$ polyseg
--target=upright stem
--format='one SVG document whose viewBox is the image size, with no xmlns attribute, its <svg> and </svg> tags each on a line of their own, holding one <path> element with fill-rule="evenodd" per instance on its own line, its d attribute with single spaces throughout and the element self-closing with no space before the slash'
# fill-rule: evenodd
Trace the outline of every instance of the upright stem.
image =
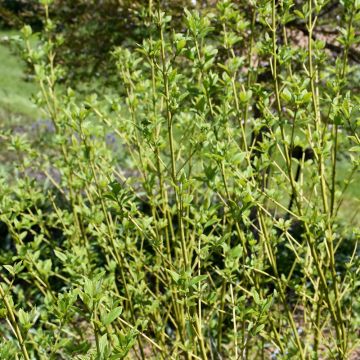
<svg viewBox="0 0 360 360">
<path fill-rule="evenodd" d="M 12 307 L 10 304 L 0 283 L 0 296 L 4 303 L 7 311 L 8 317 L 9 320 L 13 329 L 15 337 L 17 338 L 20 348 L 25 360 L 30 360 L 30 358 L 27 351 L 24 340 L 22 336 L 21 331 L 19 327 Z"/>
<path fill-rule="evenodd" d="M 277 39 L 276 32 L 277 28 L 276 17 L 276 1 L 272 0 L 272 26 L 271 24 L 272 30 L 272 40 L 273 60 L 272 64 L 273 70 L 273 76 L 275 88 L 276 106 L 279 118 L 279 121 L 281 121 L 281 106 L 279 88 L 278 78 L 277 65 Z"/>
<path fill-rule="evenodd" d="M 185 271 L 188 267 L 187 249 L 186 245 L 183 223 L 183 215 L 181 210 L 181 206 L 179 196 L 178 183 L 176 167 L 176 162 L 174 145 L 173 128 L 173 115 L 170 106 L 170 100 L 169 85 L 167 64 L 166 60 L 165 47 L 164 35 L 163 28 L 163 24 L 160 24 L 161 53 L 162 71 L 164 86 L 164 90 L 166 109 L 166 114 L 168 135 L 170 152 L 171 162 L 171 176 L 173 184 L 172 185 L 174 190 L 177 212 L 179 223 L 181 246 L 181 248 L 184 264 Z"/>
<path fill-rule="evenodd" d="M 330 210 L 328 203 L 327 194 L 326 177 L 322 152 L 321 151 L 317 154 L 318 160 L 320 183 L 323 205 L 323 212 L 328 215 L 327 223 L 326 242 L 328 251 L 329 267 L 332 279 L 332 287 L 335 297 L 334 312 L 332 315 L 337 338 L 337 349 L 341 357 L 345 356 L 346 344 L 346 331 L 342 314 L 341 304 L 341 300 L 338 289 L 338 283 L 335 266 L 335 261 L 332 228 Z M 309 13 L 308 26 L 309 37 L 308 41 L 309 73 L 312 95 L 315 121 L 315 130 L 317 134 L 321 134 L 321 118 L 319 102 L 319 91 L 315 81 L 316 75 L 314 68 L 312 59 L 313 55 L 312 50 L 312 37 L 313 31 L 317 18 L 313 21 L 312 16 L 312 0 L 308 0 Z M 325 279 L 323 279 L 324 292 L 328 293 L 328 286 Z M 325 295 L 330 309 L 332 309 L 329 293 Z M 323 142 L 320 136 L 318 147 L 323 148 Z"/>
<path fill-rule="evenodd" d="M 166 112 L 167 128 L 171 161 L 171 175 L 172 185 L 175 196 L 176 207 L 179 225 L 181 250 L 183 263 L 183 269 L 185 273 L 189 269 L 189 265 L 183 222 L 183 216 L 181 202 L 179 196 L 179 186 L 177 176 L 173 131 L 173 114 L 171 110 L 168 73 L 165 49 L 164 31 L 163 29 L 164 25 L 161 18 L 160 9 L 158 10 L 159 18 L 160 40 L 160 53 L 162 69 L 162 74 L 164 90 L 165 104 Z M 179 309 L 178 314 L 181 341 L 185 344 L 185 339 L 186 335 L 185 330 L 185 324 L 184 311 Z M 189 358 L 187 351 L 184 357 Z"/>
</svg>

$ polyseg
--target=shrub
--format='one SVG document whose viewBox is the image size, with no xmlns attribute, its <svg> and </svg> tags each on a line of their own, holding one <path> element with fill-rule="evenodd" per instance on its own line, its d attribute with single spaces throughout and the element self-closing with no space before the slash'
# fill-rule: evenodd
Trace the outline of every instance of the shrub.
<svg viewBox="0 0 360 360">
<path fill-rule="evenodd" d="M 42 24 L 42 14 L 41 12 L 42 8 L 39 2 L 31 2 L 24 0 L 0 0 L 0 27 L 13 27 L 18 28 L 22 26 L 26 23 L 32 26 L 37 29 L 40 29 Z"/>
<path fill-rule="evenodd" d="M 344 228 L 338 216 L 349 182 L 359 174 L 358 97 L 350 91 L 352 69 L 348 56 L 358 41 L 354 30 L 359 18 L 357 1 L 349 2 L 339 10 L 345 21 L 338 35 L 342 55 L 335 59 L 313 35 L 326 4 L 309 0 L 301 9 L 289 1 L 278 2 L 258 1 L 250 6 L 253 21 L 249 22 L 236 3 L 222 1 L 207 15 L 185 11 L 183 32 L 171 31 L 171 18 L 159 9 L 151 8 L 148 35 L 135 51 L 119 46 L 113 52 L 121 85 L 120 95 L 109 91 L 106 96 L 84 95 L 57 85 L 63 71 L 55 62 L 57 41 L 52 36 L 53 25 L 47 17 L 40 48 L 30 48 L 30 27 L 23 28 L 28 61 L 32 64 L 42 91 L 37 100 L 54 126 L 40 142 L 27 135 L 4 133 L 2 137 L 16 157 L 13 174 L 2 181 L 1 212 L 2 230 L 6 235 L 3 252 L 0 289 L 2 322 L 1 328 L 7 339 L 1 348 L 1 357 L 85 359 L 150 358 L 217 358 L 346 359 L 357 344 L 359 264 L 357 245 L 359 231 L 349 223 Z M 296 20 L 306 24 L 308 35 L 300 45 L 288 38 L 287 24 Z M 348 176 L 340 177 L 337 169 L 345 163 Z"/>
</svg>

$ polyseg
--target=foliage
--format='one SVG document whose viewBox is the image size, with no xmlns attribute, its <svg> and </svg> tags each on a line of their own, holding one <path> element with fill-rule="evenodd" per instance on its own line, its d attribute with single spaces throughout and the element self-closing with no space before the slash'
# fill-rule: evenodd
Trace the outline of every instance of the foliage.
<svg viewBox="0 0 360 360">
<path fill-rule="evenodd" d="M 53 36 L 62 37 L 61 46 L 59 46 L 56 61 L 67 69 L 64 80 L 87 82 L 92 79 L 108 83 L 114 81 L 113 77 L 115 65 L 111 57 L 111 52 L 115 46 L 123 45 L 135 47 L 143 37 L 147 36 L 148 8 L 148 2 L 124 0 L 107 0 L 103 1 L 87 0 L 57 0 L 50 3 L 49 10 L 54 27 L 50 30 Z M 29 24 L 38 29 L 42 27 L 43 13 L 42 9 L 37 1 L 18 0 L 14 1 L 0 0 L 0 18 L 5 25 L 18 28 L 25 24 Z M 164 2 L 163 7 L 173 15 L 173 28 L 181 26 L 181 18 L 184 7 L 193 6 L 191 1 L 183 0 Z"/>
<path fill-rule="evenodd" d="M 0 0 L 0 25 L 7 27 L 18 27 L 24 25 L 24 23 L 30 24 L 37 29 L 41 28 L 42 20 L 42 12 L 41 14 L 42 7 L 38 1 L 18 0 Z"/>
<path fill-rule="evenodd" d="M 36 99 L 53 124 L 39 139 L 5 130 L 0 136 L 16 159 L 12 173 L 1 178 L 0 217 L 3 236 L 1 259 L 0 305 L 2 341 L 0 358 L 73 359 L 165 358 L 236 359 L 346 359 L 357 345 L 359 319 L 359 285 L 358 228 L 340 224 L 338 216 L 348 184 L 358 175 L 360 142 L 359 135 L 359 99 L 353 89 L 352 75 L 357 71 L 349 55 L 358 44 L 356 31 L 360 18 L 359 1 L 347 1 L 337 9 L 344 22 L 336 36 L 341 52 L 335 59 L 322 40 L 312 38 L 327 3 L 309 0 L 299 9 L 291 0 L 279 2 L 262 0 L 250 3 L 248 15 L 234 2 L 222 1 L 207 15 L 185 10 L 183 25 L 175 32 L 169 15 L 153 6 L 148 9 L 145 37 L 135 50 L 119 46 L 113 52 L 120 84 L 118 95 L 81 94 L 59 85 L 67 71 L 55 61 L 62 38 L 53 36 L 54 26 L 49 17 L 48 0 L 43 0 L 46 19 L 40 45 L 30 46 L 31 27 L 23 27 L 26 59 L 33 67 L 41 92 Z M 297 20 L 306 25 L 307 35 L 299 46 L 288 34 L 288 25 Z M 348 174 L 340 177 L 337 168 L 346 161 Z"/>
</svg>

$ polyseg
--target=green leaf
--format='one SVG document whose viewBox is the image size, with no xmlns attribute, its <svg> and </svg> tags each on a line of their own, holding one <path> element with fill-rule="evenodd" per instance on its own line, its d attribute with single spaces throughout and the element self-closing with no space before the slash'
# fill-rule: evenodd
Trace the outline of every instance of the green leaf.
<svg viewBox="0 0 360 360">
<path fill-rule="evenodd" d="M 237 258 L 238 258 L 242 255 L 243 251 L 242 247 L 240 244 L 236 246 L 229 251 L 229 257 L 234 258 L 232 259 Z"/>
<path fill-rule="evenodd" d="M 360 152 L 360 146 L 355 146 L 353 147 L 352 147 L 348 150 L 351 152 Z"/>
<path fill-rule="evenodd" d="M 287 102 L 290 102 L 292 98 L 292 95 L 288 88 L 285 87 L 282 92 L 281 94 L 281 98 Z"/>
<path fill-rule="evenodd" d="M 197 276 L 196 276 L 190 280 L 190 285 L 193 286 L 206 279 L 207 279 L 208 276 L 206 275 L 199 275 Z"/>
<path fill-rule="evenodd" d="M 107 334 L 105 334 L 100 338 L 99 343 L 99 348 L 100 358 L 105 358 L 106 352 L 107 354 L 108 345 Z"/>
<path fill-rule="evenodd" d="M 254 288 L 251 292 L 253 296 L 253 298 L 256 304 L 259 305 L 261 304 L 261 301 L 258 293 Z"/>
<path fill-rule="evenodd" d="M 21 31 L 25 38 L 29 38 L 32 34 L 32 30 L 31 26 L 27 25 L 25 25 L 21 30 Z"/>
<path fill-rule="evenodd" d="M 55 256 L 59 258 L 62 262 L 65 262 L 67 258 L 65 254 L 57 250 L 54 250 Z"/>
<path fill-rule="evenodd" d="M 13 268 L 15 274 L 17 274 L 21 272 L 24 268 L 25 267 L 22 261 L 20 261 L 16 263 Z"/>
<path fill-rule="evenodd" d="M 303 13 L 298 10 L 294 10 L 294 14 L 298 16 L 299 18 L 304 19 L 305 19 L 305 17 Z"/>
<path fill-rule="evenodd" d="M 179 283 L 178 282 L 180 279 L 180 275 L 174 271 L 170 270 L 171 269 L 166 269 L 166 270 L 170 275 L 175 283 Z"/>
<path fill-rule="evenodd" d="M 250 90 L 246 91 L 239 92 L 241 93 L 239 95 L 240 101 L 244 103 L 249 101 L 251 99 L 252 95 L 252 91 Z"/>
<path fill-rule="evenodd" d="M 9 265 L 3 265 L 3 266 L 10 274 L 14 276 L 15 274 L 15 272 L 13 266 Z"/>
<path fill-rule="evenodd" d="M 257 326 L 255 332 L 255 334 L 257 334 L 261 332 L 265 327 L 265 324 L 261 324 Z"/>
<path fill-rule="evenodd" d="M 305 92 L 301 94 L 301 100 L 305 103 L 307 103 L 311 101 L 312 97 L 312 92 L 309 92 L 305 91 Z"/>
<path fill-rule="evenodd" d="M 113 309 L 108 313 L 108 314 L 102 317 L 101 316 L 101 321 L 104 326 L 108 326 L 110 324 L 116 319 L 119 317 L 122 312 L 122 307 L 117 307 Z"/>
</svg>

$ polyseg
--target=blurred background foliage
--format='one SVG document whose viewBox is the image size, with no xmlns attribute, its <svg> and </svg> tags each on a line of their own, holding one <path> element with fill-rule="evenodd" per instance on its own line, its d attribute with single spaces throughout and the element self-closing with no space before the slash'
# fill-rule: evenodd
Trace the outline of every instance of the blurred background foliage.
<svg viewBox="0 0 360 360">
<path fill-rule="evenodd" d="M 57 61 L 63 65 L 66 70 L 66 79 L 87 81 L 91 78 L 109 79 L 116 69 L 110 53 L 118 45 L 133 47 L 143 39 L 148 33 L 148 29 L 144 21 L 148 15 L 148 2 L 125 0 L 56 0 L 50 8 L 51 18 L 55 24 L 53 31 L 54 35 L 61 37 L 63 42 L 58 52 Z M 24 24 L 30 24 L 35 31 L 42 28 L 43 11 L 38 2 L 23 0 L 0 0 L 0 25 L 4 28 L 20 29 Z M 180 27 L 184 7 L 191 8 L 196 7 L 209 10 L 214 6 L 215 1 L 203 1 L 200 5 L 193 1 L 185 0 L 163 1 L 161 7 L 172 15 L 173 19 L 172 25 L 175 29 Z"/>
<path fill-rule="evenodd" d="M 114 80 L 113 75 L 116 69 L 111 53 L 116 46 L 126 46 L 132 49 L 147 36 L 150 30 L 146 20 L 148 16 L 148 7 L 153 5 L 151 1 L 111 0 L 55 0 L 50 7 L 51 18 L 54 23 L 53 35 L 61 39 L 62 45 L 58 50 L 56 59 L 65 69 L 64 81 L 82 80 L 79 84 L 96 78 L 109 84 Z M 19 29 L 25 24 L 30 24 L 35 32 L 42 29 L 43 10 L 39 2 L 26 0 L 0 0 L 0 26 L 4 29 Z M 342 47 L 337 37 L 338 31 L 337 27 L 344 23 L 344 12 L 340 9 L 349 5 L 347 0 L 327 1 L 321 12 L 314 34 L 314 38 L 323 42 L 326 50 L 332 52 L 335 61 L 337 56 L 341 55 Z M 183 16 L 185 8 L 198 10 L 202 13 L 210 13 L 216 6 L 217 1 L 209 0 L 173 0 L 157 2 L 164 11 L 172 16 L 171 26 L 174 31 L 182 31 L 184 24 L 181 20 Z M 301 45 L 306 39 L 308 32 L 305 20 L 293 17 L 294 9 L 301 10 L 304 5 L 303 1 L 286 2 L 280 1 L 280 5 L 284 14 L 282 20 L 287 29 L 287 39 Z M 245 40 L 250 36 L 247 31 L 241 32 L 249 23 L 254 22 L 255 39 L 263 33 L 266 26 L 259 18 L 259 14 L 254 18 L 254 10 L 256 6 L 256 1 L 244 1 L 236 2 L 242 16 L 242 20 L 238 27 L 239 32 Z M 349 59 L 356 64 L 360 62 L 360 50 L 352 47 L 349 51 Z M 279 39 L 283 42 L 287 41 L 279 27 Z M 222 31 L 219 18 L 219 27 L 218 32 Z M 352 85 L 357 88 L 357 80 Z M 289 3 L 292 3 L 290 12 Z M 244 49 L 238 49 L 239 53 Z M 234 47 L 236 53 L 236 43 Z"/>
</svg>

